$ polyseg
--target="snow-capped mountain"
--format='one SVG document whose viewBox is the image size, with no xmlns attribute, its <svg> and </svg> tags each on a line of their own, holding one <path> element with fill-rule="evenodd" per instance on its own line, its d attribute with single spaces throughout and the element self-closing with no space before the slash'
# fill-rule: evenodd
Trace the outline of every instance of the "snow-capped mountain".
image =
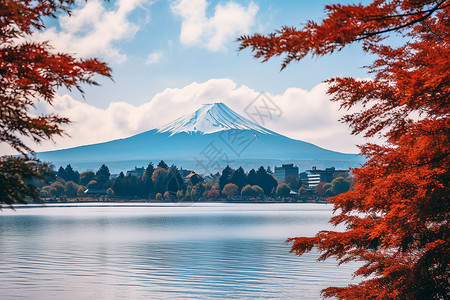
<svg viewBox="0 0 450 300">
<path fill-rule="evenodd" d="M 164 160 L 169 164 L 174 164 L 185 169 L 192 169 L 202 174 L 219 172 L 227 165 L 234 167 L 241 166 L 247 170 L 261 166 L 274 166 L 283 163 L 296 163 L 302 170 L 309 169 L 313 166 L 322 167 L 334 166 L 338 168 L 356 167 L 363 161 L 362 157 L 354 154 L 346 154 L 324 149 L 310 143 L 292 139 L 269 130 L 249 120 L 235 112 L 222 103 L 213 103 L 204 105 L 194 112 L 181 117 L 164 126 L 126 138 L 95 144 L 54 151 L 42 152 L 37 154 L 41 160 L 53 162 L 56 167 L 70 165 L 79 170 L 96 170 L 103 163 L 109 166 L 112 172 L 117 172 L 131 169 L 137 166 L 146 166 L 150 161 L 154 163 Z"/>
<path fill-rule="evenodd" d="M 205 104 L 193 113 L 185 115 L 159 128 L 157 128 L 158 132 L 168 132 L 172 135 L 183 132 L 190 133 L 194 133 L 211 134 L 219 131 L 235 129 L 238 130 L 249 130 L 261 133 L 272 134 L 273 132 L 243 117 L 236 113 L 223 103 L 219 102 L 217 103 Z"/>
</svg>

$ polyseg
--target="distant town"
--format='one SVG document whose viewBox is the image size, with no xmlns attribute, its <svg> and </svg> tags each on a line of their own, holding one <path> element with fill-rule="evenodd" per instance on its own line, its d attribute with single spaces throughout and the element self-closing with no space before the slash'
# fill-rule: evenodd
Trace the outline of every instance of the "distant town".
<svg viewBox="0 0 450 300">
<path fill-rule="evenodd" d="M 34 182 L 40 188 L 41 198 L 44 202 L 126 201 L 183 202 L 219 201 L 226 202 L 326 202 L 327 198 L 347 191 L 354 185 L 350 170 L 338 170 L 333 167 L 318 169 L 314 166 L 307 170 L 300 170 L 295 164 L 283 164 L 274 168 L 261 166 L 257 169 L 245 170 L 241 167 L 234 169 L 228 166 L 216 174 L 202 175 L 192 170 L 183 169 L 174 165 L 170 166 L 162 160 L 155 167 L 152 162 L 145 167 L 139 167 L 117 174 L 111 174 L 108 167 L 103 163 L 96 172 L 88 171 L 80 173 L 72 168 L 70 164 L 65 167 L 61 166 L 47 182 Z"/>
</svg>

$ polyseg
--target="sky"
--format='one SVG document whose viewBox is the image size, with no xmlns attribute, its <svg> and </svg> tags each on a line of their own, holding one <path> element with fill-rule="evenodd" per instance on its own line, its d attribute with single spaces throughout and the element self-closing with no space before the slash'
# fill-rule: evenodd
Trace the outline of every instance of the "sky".
<svg viewBox="0 0 450 300">
<path fill-rule="evenodd" d="M 347 125 L 338 122 L 346 111 L 339 111 L 338 104 L 329 101 L 324 80 L 335 76 L 370 77 L 362 66 L 370 64 L 373 58 L 361 50 L 361 45 L 354 44 L 340 52 L 324 57 L 306 57 L 302 62 L 293 62 L 280 73 L 281 57 L 263 63 L 253 58 L 250 50 L 238 51 L 239 43 L 235 41 L 239 36 L 257 33 L 270 33 L 284 25 L 300 27 L 309 20 L 320 21 L 325 15 L 323 7 L 333 1 L 307 0 L 273 1 L 259 0 L 245 1 L 231 0 L 120 0 L 114 1 L 78 0 L 71 16 L 62 14 L 55 19 L 45 19 L 46 29 L 35 33 L 32 38 L 39 41 L 50 41 L 56 50 L 73 53 L 80 57 L 96 57 L 108 62 L 113 71 L 113 80 L 96 77 L 101 86 L 84 86 L 85 95 L 60 89 L 52 107 L 39 102 L 36 108 L 37 112 L 44 113 L 54 112 L 71 119 L 72 123 L 64 127 L 69 136 L 55 138 L 54 142 L 45 142 L 39 145 L 30 144 L 35 151 L 54 150 L 123 138 L 161 126 L 183 115 L 195 111 L 204 103 L 222 102 L 240 114 L 262 92 L 282 110 L 280 116 L 267 121 L 264 126 L 285 136 L 313 143 L 324 148 L 349 153 L 358 153 L 356 145 L 365 142 L 361 137 L 351 135 Z M 0 152 L 12 153 L 10 149 L 0 143 Z"/>
</svg>

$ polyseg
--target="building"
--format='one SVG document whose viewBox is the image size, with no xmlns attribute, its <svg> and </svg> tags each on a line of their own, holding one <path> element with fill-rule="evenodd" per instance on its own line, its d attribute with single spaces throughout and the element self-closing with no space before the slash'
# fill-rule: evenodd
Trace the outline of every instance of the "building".
<svg viewBox="0 0 450 300">
<path fill-rule="evenodd" d="M 282 164 L 282 166 L 280 167 L 275 166 L 274 176 L 277 180 L 279 184 L 280 183 L 289 175 L 295 176 L 293 177 L 295 178 L 299 178 L 299 169 L 298 167 L 293 165 L 294 164 Z"/>
<path fill-rule="evenodd" d="M 195 173 L 194 171 L 181 168 L 178 171 L 182 178 L 184 178 L 189 175 L 189 174 L 193 172 Z"/>
<path fill-rule="evenodd" d="M 343 177 L 345 178 L 349 176 L 350 172 L 350 170 L 337 170 L 333 167 L 329 168 L 325 168 L 325 170 L 318 170 L 315 166 L 310 170 L 306 170 L 309 174 L 307 175 L 308 181 L 308 187 L 312 187 L 316 186 L 319 182 L 331 183 L 335 178 L 339 177 Z"/>
<path fill-rule="evenodd" d="M 141 177 L 143 174 L 145 170 L 144 166 L 139 168 L 135 166 L 135 169 L 134 170 L 130 170 L 126 172 L 126 176 L 132 176 Z"/>
<path fill-rule="evenodd" d="M 307 183 L 308 187 L 314 187 L 318 185 L 321 181 L 320 180 L 320 174 L 310 174 L 308 175 L 307 176 Z"/>
<path fill-rule="evenodd" d="M 191 173 L 185 177 L 185 182 L 188 183 L 192 183 L 190 184 L 194 185 L 198 183 L 202 182 L 205 180 L 201 176 L 193 171 L 191 171 Z"/>
</svg>

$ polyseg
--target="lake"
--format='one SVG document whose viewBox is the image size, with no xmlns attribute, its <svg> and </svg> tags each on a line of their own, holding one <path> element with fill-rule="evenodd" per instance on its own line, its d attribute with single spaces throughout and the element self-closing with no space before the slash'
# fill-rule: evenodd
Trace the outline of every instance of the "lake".
<svg viewBox="0 0 450 300">
<path fill-rule="evenodd" d="M 356 269 L 355 263 L 337 267 L 335 260 L 316 262 L 319 253 L 315 251 L 300 257 L 289 253 L 290 245 L 284 241 L 291 236 L 313 236 L 319 229 L 334 229 L 327 222 L 331 215 L 332 206 L 328 204 L 269 204 L 205 203 L 188 206 L 173 204 L 98 204 L 56 205 L 0 211 L 0 299 L 65 299 L 229 299 L 267 298 L 280 299 L 320 299 L 320 290 L 328 286 L 344 286 L 352 281 L 351 273 Z"/>
</svg>

